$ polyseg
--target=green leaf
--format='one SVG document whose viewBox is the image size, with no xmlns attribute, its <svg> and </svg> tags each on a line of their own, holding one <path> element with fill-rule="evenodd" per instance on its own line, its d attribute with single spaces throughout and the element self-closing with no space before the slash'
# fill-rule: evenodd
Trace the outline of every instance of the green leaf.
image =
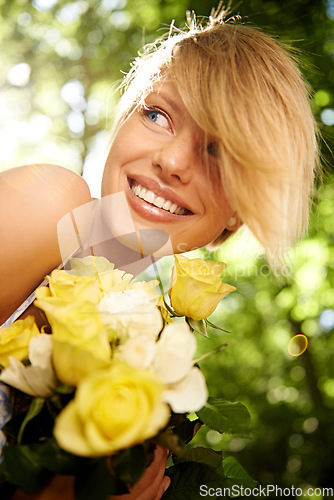
<svg viewBox="0 0 334 500">
<path fill-rule="evenodd" d="M 224 457 L 222 464 L 224 476 L 227 478 L 226 482 L 226 486 L 231 488 L 234 485 L 242 486 L 244 488 L 256 488 L 257 482 L 253 480 L 237 460 L 234 457 L 230 456 L 225 458 Z"/>
<path fill-rule="evenodd" d="M 241 402 L 230 402 L 215 398 L 209 398 L 205 407 L 196 413 L 201 421 L 209 427 L 221 433 L 247 433 L 250 429 L 250 416 L 246 407 Z"/>
<path fill-rule="evenodd" d="M 75 500 L 108 500 L 108 496 L 116 492 L 116 478 L 113 476 L 108 467 L 107 458 L 104 457 L 91 464 L 88 469 L 84 468 L 82 469 L 81 474 L 76 477 L 75 488 Z"/>
<path fill-rule="evenodd" d="M 39 492 L 46 484 L 50 479 L 53 474 L 42 466 L 39 452 L 41 445 L 36 444 L 34 445 L 21 445 L 23 446 L 9 445 L 5 446 L 3 450 L 4 464 L 7 476 L 7 480 L 13 484 L 17 485 L 27 493 L 31 494 Z"/>
<path fill-rule="evenodd" d="M 212 323 L 206 318 L 204 319 L 206 320 L 204 320 L 207 325 L 213 328 L 226 333 L 231 333 L 231 332 L 220 327 Z"/>
<path fill-rule="evenodd" d="M 222 487 L 223 479 L 221 475 L 212 468 L 205 464 L 193 462 L 182 462 L 166 470 L 166 474 L 171 478 L 171 484 L 164 494 L 161 500 L 199 500 L 204 497 L 200 493 L 200 489 L 201 485 L 205 485 L 209 488 L 217 488 Z"/>
<path fill-rule="evenodd" d="M 35 493 L 41 490 L 44 486 L 54 474 L 77 474 L 86 467 L 92 463 L 92 460 L 72 455 L 59 448 L 55 440 L 51 438 L 42 443 L 25 445 L 20 446 L 9 444 L 3 448 L 4 460 L 1 467 L 3 475 L 7 481 L 21 487 L 26 493 Z"/>
<path fill-rule="evenodd" d="M 113 467 L 117 476 L 123 481 L 128 484 L 133 485 L 139 480 L 143 473 L 145 469 L 146 465 L 146 456 L 145 449 L 142 445 L 138 445 L 128 449 L 123 450 L 115 455 L 113 457 Z"/>
<path fill-rule="evenodd" d="M 199 447 L 195 447 L 189 449 L 177 459 L 176 463 L 183 462 L 190 462 L 203 463 L 215 469 L 219 467 L 222 461 L 222 457 L 221 453 L 215 451 L 209 448 Z"/>
<path fill-rule="evenodd" d="M 192 440 L 198 429 L 202 424 L 200 423 L 199 419 L 197 419 L 190 421 L 188 418 L 178 425 L 174 427 L 173 432 L 177 434 L 181 440 L 185 443 L 189 443 Z"/>
<path fill-rule="evenodd" d="M 81 469 L 91 462 L 91 460 L 86 458 L 75 456 L 67 452 L 60 448 L 54 438 L 51 438 L 41 445 L 39 456 L 40 456 L 40 460 L 44 467 L 50 470 L 56 474 L 74 474 L 78 473 Z"/>
<path fill-rule="evenodd" d="M 186 318 L 186 320 L 190 327 L 195 331 L 203 336 L 207 338 L 209 338 L 204 320 L 200 320 L 196 321 L 190 318 Z"/>
<path fill-rule="evenodd" d="M 228 346 L 228 344 L 224 344 L 220 346 L 211 351 L 204 353 L 196 358 L 194 359 L 194 363 L 197 363 L 210 356 L 219 352 L 220 352 Z"/>
<path fill-rule="evenodd" d="M 62 394 L 70 394 L 74 393 L 75 389 L 73 386 L 71 386 L 64 384 L 60 384 L 57 386 L 52 388 L 55 393 Z"/>
<path fill-rule="evenodd" d="M 184 444 L 177 433 L 171 428 L 167 428 L 167 429 L 159 433 L 156 439 L 157 444 L 163 447 L 164 448 L 169 449 L 172 453 L 176 455 L 180 454 Z"/>
<path fill-rule="evenodd" d="M 40 413 L 44 405 L 45 401 L 45 399 L 37 397 L 33 399 L 27 414 L 22 423 L 18 434 L 17 440 L 18 444 L 21 444 L 22 436 L 27 424 L 35 417 Z"/>
</svg>

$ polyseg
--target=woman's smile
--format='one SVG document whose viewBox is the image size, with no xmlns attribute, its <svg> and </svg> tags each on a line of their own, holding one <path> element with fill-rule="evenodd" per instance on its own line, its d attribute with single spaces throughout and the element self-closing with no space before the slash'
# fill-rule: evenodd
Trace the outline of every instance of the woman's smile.
<svg viewBox="0 0 334 500">
<path fill-rule="evenodd" d="M 185 202 L 169 188 L 164 187 L 156 180 L 141 176 L 135 176 L 135 178 L 128 178 L 129 189 L 126 193 L 130 205 L 142 216 L 158 222 L 175 222 L 179 217 L 192 216 L 193 212 L 187 207 Z"/>
<path fill-rule="evenodd" d="M 108 156 L 102 183 L 102 196 L 124 191 L 136 228 L 155 228 L 167 231 L 171 239 L 175 253 L 203 246 L 217 237 L 226 226 L 233 211 L 228 203 L 220 182 L 215 185 L 207 172 L 207 165 L 217 161 L 209 147 L 205 135 L 190 115 L 173 83 L 165 81 L 154 87 L 153 91 L 146 97 L 144 105 L 134 110 L 118 130 Z"/>
</svg>

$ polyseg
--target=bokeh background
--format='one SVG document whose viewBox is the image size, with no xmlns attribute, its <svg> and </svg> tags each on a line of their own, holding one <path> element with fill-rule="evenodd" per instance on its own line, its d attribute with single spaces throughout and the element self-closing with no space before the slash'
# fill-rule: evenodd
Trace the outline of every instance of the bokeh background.
<svg viewBox="0 0 334 500">
<path fill-rule="evenodd" d="M 324 175 L 313 204 L 309 235 L 291 250 L 285 272 L 286 280 L 278 281 L 267 265 L 261 249 L 244 233 L 214 252 L 196 251 L 193 255 L 227 262 L 226 281 L 237 286 L 237 291 L 224 299 L 211 319 L 231 332 L 223 335 L 210 331 L 210 339 L 199 339 L 200 351 L 206 352 L 223 343 L 229 343 L 225 350 L 204 360 L 200 365 L 207 374 L 211 396 L 221 395 L 228 400 L 245 402 L 252 415 L 252 433 L 248 436 L 221 436 L 202 427 L 197 442 L 237 457 L 251 476 L 263 485 L 270 484 L 286 487 L 334 487 L 334 335 L 334 261 L 333 257 L 334 217 L 333 149 L 334 145 L 334 0 L 245 0 L 232 5 L 234 15 L 240 14 L 245 23 L 260 27 L 299 50 L 302 68 L 312 88 L 312 106 L 321 131 Z M 173 18 L 178 28 L 185 25 L 185 10 L 194 10 L 200 18 L 208 15 L 217 4 L 211 0 L 75 0 L 0 0 L 0 170 L 28 163 L 56 163 L 83 174 L 89 183 L 94 197 L 99 195 L 98 185 L 107 150 L 113 109 L 118 97 L 117 85 L 141 46 L 165 32 Z M 167 273 L 172 261 L 168 258 L 159 265 L 162 278 Z"/>
</svg>

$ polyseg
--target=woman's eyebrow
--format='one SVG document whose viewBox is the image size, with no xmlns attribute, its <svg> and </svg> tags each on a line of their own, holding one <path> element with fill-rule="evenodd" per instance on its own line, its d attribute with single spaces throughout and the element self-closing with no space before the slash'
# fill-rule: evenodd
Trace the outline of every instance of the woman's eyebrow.
<svg viewBox="0 0 334 500">
<path fill-rule="evenodd" d="M 163 99 L 174 111 L 180 113 L 180 109 L 178 105 L 173 98 L 166 94 L 162 91 L 160 92 L 154 91 L 149 94 L 148 94 L 147 98 L 151 97 L 151 96 L 155 97 L 159 97 Z"/>
</svg>

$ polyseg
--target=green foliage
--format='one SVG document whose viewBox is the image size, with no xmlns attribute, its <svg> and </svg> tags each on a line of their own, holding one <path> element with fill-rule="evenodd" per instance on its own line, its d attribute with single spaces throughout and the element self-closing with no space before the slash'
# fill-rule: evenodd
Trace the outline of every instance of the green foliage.
<svg viewBox="0 0 334 500">
<path fill-rule="evenodd" d="M 163 500 L 196 500 L 202 498 L 200 494 L 200 486 L 204 484 L 212 488 L 218 488 L 222 486 L 222 476 L 214 469 L 204 464 L 191 462 L 183 462 L 168 469 L 167 470 L 167 474 L 171 476 L 172 480 L 169 487 L 163 496 Z"/>
<path fill-rule="evenodd" d="M 139 480 L 153 455 L 155 444 L 149 441 L 141 445 L 120 451 L 112 457 L 87 458 L 75 456 L 62 450 L 51 436 L 50 438 L 42 438 L 39 443 L 27 444 L 6 444 L 3 450 L 3 461 L 0 467 L 0 498 L 10 498 L 14 484 L 28 494 L 38 493 L 52 478 L 55 473 L 75 477 L 75 500 L 107 500 L 108 495 L 128 493 L 128 488 Z M 223 459 L 222 453 L 203 447 L 193 445 L 193 436 L 201 425 L 198 419 L 191 421 L 185 416 L 175 414 L 165 438 L 167 444 L 179 443 L 173 450 L 173 446 L 169 446 L 170 450 L 177 452 L 173 456 L 174 465 L 167 470 L 173 483 L 169 492 L 167 498 L 197 498 L 200 484 L 219 486 L 226 483 L 229 487 L 235 484 L 247 486 L 253 482 L 239 463 L 232 457 Z M 246 409 L 238 403 L 229 403 L 216 399 L 211 399 L 207 407 L 198 412 L 202 421 L 220 432 L 243 432 L 249 428 L 249 415 Z M 38 418 L 41 410 L 39 399 L 35 398 L 37 403 L 32 405 L 28 421 Z"/>
<path fill-rule="evenodd" d="M 112 473 L 109 462 L 111 457 L 104 457 L 95 459 L 78 457 L 66 452 L 59 447 L 53 438 L 48 438 L 41 443 L 18 446 L 14 444 L 6 445 L 3 451 L 4 460 L 0 467 L 0 498 L 9 498 L 12 492 L 10 486 L 15 485 L 27 493 L 32 494 L 39 492 L 51 479 L 54 474 L 75 476 L 75 500 L 89 500 L 93 498 L 97 500 L 107 500 L 109 494 L 121 494 L 129 492 L 124 481 L 133 484 L 141 475 L 145 467 L 145 452 L 138 446 L 120 453 L 113 458 L 114 472 L 121 472 L 119 479 Z"/>
<path fill-rule="evenodd" d="M 226 485 L 232 489 L 233 485 L 237 485 L 241 487 L 248 488 L 255 488 L 257 484 L 249 475 L 237 461 L 234 457 L 230 456 L 225 458 L 222 463 L 223 467 L 223 472 L 227 479 Z"/>
<path fill-rule="evenodd" d="M 45 402 L 45 400 L 41 398 L 34 398 L 30 406 L 29 410 L 24 419 L 20 428 L 20 430 L 18 434 L 18 439 L 17 437 L 18 444 L 21 444 L 22 436 L 27 424 L 30 421 L 41 412 Z"/>
<path fill-rule="evenodd" d="M 195 500 L 203 498 L 205 492 L 211 490 L 210 496 L 230 498 L 229 492 L 233 492 L 233 487 L 236 486 L 241 490 L 241 488 L 253 488 L 258 484 L 247 473 L 234 457 L 227 457 L 223 461 L 221 455 L 205 448 L 198 447 L 190 450 L 172 467 L 167 469 L 167 473 L 171 478 L 171 484 L 163 496 L 163 500 Z M 217 496 L 211 493 L 217 491 Z"/>
<path fill-rule="evenodd" d="M 176 460 L 174 460 L 175 463 L 186 462 L 192 462 L 203 463 L 215 469 L 219 467 L 222 462 L 222 458 L 221 453 L 216 452 L 212 449 L 200 447 L 195 447 L 189 449 Z"/>
<path fill-rule="evenodd" d="M 224 487 L 231 488 L 234 484 L 245 487 L 255 486 L 256 484 L 234 457 L 223 457 L 221 452 L 214 451 L 206 446 L 196 446 L 196 437 L 187 445 L 179 448 L 178 454 L 173 455 L 173 465 L 167 469 L 167 473 L 171 478 L 171 484 L 163 498 L 168 499 L 196 499 L 202 497 L 200 489 L 201 485 L 214 489 Z M 221 433 L 229 432 L 236 433 L 248 433 L 250 428 L 250 417 L 246 408 L 241 403 L 230 403 L 217 398 L 209 398 L 207 405 L 197 413 L 202 423 L 206 424 L 211 431 L 215 430 Z M 179 436 L 185 435 L 188 443 L 189 434 L 193 434 L 198 428 L 198 419 L 192 421 L 186 420 L 174 428 L 174 432 L 178 432 Z M 188 421 L 187 432 L 183 432 L 186 423 Z"/>
<path fill-rule="evenodd" d="M 208 427 L 221 433 L 227 432 L 228 433 L 240 433 L 240 434 L 249 432 L 250 428 L 250 416 L 245 406 L 238 402 L 229 402 L 214 398 L 209 398 L 205 407 L 197 413 L 202 422 L 206 424 Z"/>
<path fill-rule="evenodd" d="M 3 452 L 4 459 L 0 467 L 0 497 L 3 498 L 8 482 L 18 486 L 28 493 L 35 493 L 41 490 L 45 484 L 49 482 L 53 474 L 78 474 L 85 469 L 85 465 L 89 464 L 93 461 L 74 456 L 60 449 L 55 440 L 51 438 L 40 443 L 25 445 L 10 444 L 5 446 Z"/>
<path fill-rule="evenodd" d="M 4 448 L 3 453 L 6 464 L 6 469 L 1 468 L 1 476 L 7 481 L 13 484 L 21 486 L 26 492 L 30 494 L 38 492 L 49 481 L 53 474 L 45 468 L 43 464 L 42 468 L 39 453 L 40 445 L 25 445 L 19 447 L 15 445 L 9 445 Z"/>
<path fill-rule="evenodd" d="M 201 426 L 202 425 L 198 419 L 192 420 L 187 419 L 189 418 L 184 418 L 181 423 L 175 423 L 173 429 L 173 433 L 177 435 L 183 444 L 184 443 L 189 443 L 193 438 L 197 431 Z"/>
<path fill-rule="evenodd" d="M 187 322 L 192 330 L 199 333 L 205 337 L 208 337 L 207 331 L 206 329 L 206 325 L 204 320 L 200 320 L 196 321 L 190 318 L 187 318 Z"/>
</svg>

